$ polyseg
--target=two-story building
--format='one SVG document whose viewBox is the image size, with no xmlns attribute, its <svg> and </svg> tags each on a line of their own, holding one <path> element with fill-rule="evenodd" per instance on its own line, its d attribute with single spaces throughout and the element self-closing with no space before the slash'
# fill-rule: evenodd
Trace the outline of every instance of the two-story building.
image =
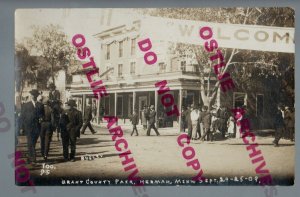
<svg viewBox="0 0 300 197">
<path fill-rule="evenodd" d="M 143 38 L 140 33 L 142 28 L 140 21 L 135 21 L 131 24 L 118 26 L 99 33 L 93 36 L 99 39 L 101 48 L 100 56 L 100 63 L 97 64 L 100 69 L 100 76 L 106 71 L 102 78 L 109 95 L 100 99 L 100 102 L 93 98 L 92 92 L 88 90 L 89 86 L 84 76 L 74 76 L 74 81 L 71 87 L 71 94 L 78 102 L 79 107 L 82 111 L 87 99 L 92 99 L 98 110 L 98 115 L 103 108 L 105 115 L 115 115 L 121 119 L 126 123 L 135 108 L 140 113 L 144 106 L 154 105 L 157 112 L 158 119 L 164 116 L 164 108 L 160 101 L 160 97 L 157 93 L 157 89 L 154 84 L 159 81 L 168 80 L 168 86 L 171 90 L 170 93 L 174 96 L 175 102 L 179 109 L 184 105 L 195 103 L 199 103 L 199 85 L 200 81 L 197 72 L 197 67 L 193 60 L 189 57 L 178 57 L 169 50 L 170 43 L 159 40 L 151 40 L 154 48 L 150 49 L 157 54 L 158 61 L 152 65 L 147 65 L 144 60 L 144 55 L 138 47 L 137 42 Z M 177 116 L 166 120 L 166 126 L 172 126 L 174 122 L 178 121 Z"/>
<path fill-rule="evenodd" d="M 163 40 L 151 39 L 152 43 L 151 51 L 154 51 L 157 55 L 157 62 L 152 65 L 146 64 L 144 60 L 144 53 L 140 51 L 137 42 L 146 38 L 142 29 L 145 24 L 138 20 L 128 24 L 120 25 L 101 32 L 93 36 L 99 40 L 100 56 L 100 62 L 96 62 L 100 70 L 99 75 L 107 89 L 109 95 L 98 100 L 94 98 L 88 82 L 84 73 L 75 73 L 73 76 L 73 82 L 70 88 L 70 95 L 77 100 L 78 108 L 83 111 L 88 99 L 92 99 L 98 119 L 93 123 L 100 124 L 100 114 L 117 116 L 120 120 L 118 124 L 129 123 L 129 119 L 134 109 L 138 110 L 141 119 L 141 112 L 144 106 L 154 105 L 157 112 L 157 118 L 165 120 L 165 126 L 178 126 L 179 121 L 179 117 L 166 117 L 164 108 L 160 100 L 155 83 L 163 80 L 167 80 L 170 92 L 174 97 L 175 103 L 181 112 L 182 107 L 194 103 L 202 104 L 202 100 L 200 97 L 200 80 L 198 67 L 194 57 L 180 56 L 170 49 L 171 43 Z M 246 105 L 250 107 L 251 119 L 256 128 L 272 128 L 272 118 L 276 104 L 272 100 L 277 96 L 278 91 L 267 87 L 263 89 L 253 89 L 253 92 L 247 92 L 238 86 L 232 93 L 218 95 L 217 101 L 230 109 L 239 106 Z M 210 82 L 212 86 L 215 82 L 214 77 L 210 77 Z"/>
</svg>

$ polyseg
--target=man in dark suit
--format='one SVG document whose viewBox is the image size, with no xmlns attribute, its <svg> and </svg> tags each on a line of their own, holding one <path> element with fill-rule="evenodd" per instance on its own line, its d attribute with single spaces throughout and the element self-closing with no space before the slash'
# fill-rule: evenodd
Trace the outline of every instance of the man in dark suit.
<svg viewBox="0 0 300 197">
<path fill-rule="evenodd" d="M 84 124 L 82 129 L 81 134 L 84 134 L 85 131 L 88 126 L 89 128 L 93 135 L 94 134 L 96 133 L 92 126 L 90 122 L 92 119 L 92 108 L 91 104 L 92 104 L 91 100 L 89 100 L 84 112 Z"/>
<path fill-rule="evenodd" d="M 209 111 L 208 110 L 208 106 L 203 106 L 203 111 L 201 113 L 200 117 L 200 121 L 203 125 L 203 136 L 201 136 L 201 141 L 204 141 L 207 134 L 207 142 L 208 140 L 212 141 L 212 136 L 210 131 L 211 123 L 211 115 Z"/>
<path fill-rule="evenodd" d="M 77 110 L 78 116 L 79 117 L 81 117 L 80 127 L 78 127 L 77 134 L 77 138 L 80 138 L 80 135 L 81 131 L 80 131 L 83 124 L 83 122 L 82 117 L 83 119 L 82 112 L 81 111 L 77 109 L 77 103 L 74 108 Z"/>
<path fill-rule="evenodd" d="M 59 142 L 59 131 L 60 133 L 59 124 L 59 120 L 61 111 L 60 104 L 60 93 L 57 89 L 56 91 L 56 85 L 55 87 L 54 83 L 50 83 L 52 84 L 49 84 L 49 90 L 50 88 L 49 95 L 49 99 L 50 107 L 52 108 L 52 112 L 54 120 L 54 122 L 53 129 L 57 131 L 57 139 Z"/>
<path fill-rule="evenodd" d="M 61 128 L 61 134 L 63 145 L 63 151 L 64 161 L 68 161 L 69 158 L 72 162 L 75 162 L 76 145 L 77 133 L 78 129 L 82 126 L 82 117 L 79 117 L 79 114 L 77 109 L 75 109 L 76 104 L 75 100 L 69 100 L 69 101 L 65 103 L 69 106 L 68 107 L 61 116 L 60 122 Z M 71 149 L 70 156 L 69 155 L 69 144 Z"/>
<path fill-rule="evenodd" d="M 50 147 L 50 144 L 52 140 L 53 128 L 52 128 L 54 124 L 54 119 L 52 114 L 52 110 L 49 105 L 50 105 L 49 101 L 45 96 L 42 101 L 44 105 L 44 111 L 42 120 L 41 125 L 40 141 L 41 145 L 41 153 L 44 158 L 45 161 L 47 161 L 47 159 Z"/>
<path fill-rule="evenodd" d="M 135 109 L 132 115 L 131 120 L 133 127 L 133 131 L 132 129 L 131 137 L 133 134 L 135 130 L 136 132 L 136 136 L 140 135 L 138 133 L 138 131 L 136 125 L 137 125 L 139 121 L 138 117 L 137 110 Z"/>
<path fill-rule="evenodd" d="M 283 137 L 284 128 L 285 126 L 283 116 L 281 111 L 283 107 L 282 105 L 278 105 L 276 114 L 275 115 L 274 122 L 275 134 L 275 138 L 273 142 L 274 146 L 276 147 L 280 146 L 278 144 L 279 140 Z"/>
<path fill-rule="evenodd" d="M 225 140 L 225 135 L 227 131 L 227 123 L 229 116 L 227 111 L 225 107 L 223 106 L 219 106 L 221 107 L 217 110 L 216 115 L 217 119 L 218 117 L 218 128 L 221 132 L 223 140 L 224 138 Z"/>
<path fill-rule="evenodd" d="M 36 143 L 40 134 L 41 128 L 41 122 L 43 117 L 44 111 L 43 105 L 41 103 L 37 102 L 37 98 L 39 94 L 38 90 L 33 88 L 30 92 L 31 96 L 30 98 L 31 100 L 23 105 L 22 107 L 21 116 L 21 127 L 27 137 L 28 155 L 28 163 L 33 163 L 33 165 L 36 161 L 36 151 L 35 149 Z"/>
<path fill-rule="evenodd" d="M 154 105 L 151 105 L 150 107 L 150 111 L 148 116 L 149 118 L 149 122 L 147 123 L 149 123 L 147 131 L 147 136 L 151 136 L 150 135 L 151 128 L 153 128 L 157 135 L 158 136 L 160 135 L 156 127 L 155 128 L 156 116 L 156 111 L 154 109 Z"/>
</svg>

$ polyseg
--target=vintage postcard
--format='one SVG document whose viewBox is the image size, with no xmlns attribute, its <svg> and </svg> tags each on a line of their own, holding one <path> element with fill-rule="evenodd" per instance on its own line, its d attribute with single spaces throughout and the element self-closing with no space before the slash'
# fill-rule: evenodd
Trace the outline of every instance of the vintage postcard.
<svg viewBox="0 0 300 197">
<path fill-rule="evenodd" d="M 205 185 L 293 185 L 295 174 L 295 75 L 295 10 L 288 7 L 260 7 L 200 8 L 153 8 L 59 9 L 18 9 L 15 13 L 15 107 L 16 133 L 15 173 L 16 185 L 39 186 L 94 186 L 105 185 L 116 186 L 157 185 L 161 186 L 180 185 L 200 186 Z"/>
</svg>

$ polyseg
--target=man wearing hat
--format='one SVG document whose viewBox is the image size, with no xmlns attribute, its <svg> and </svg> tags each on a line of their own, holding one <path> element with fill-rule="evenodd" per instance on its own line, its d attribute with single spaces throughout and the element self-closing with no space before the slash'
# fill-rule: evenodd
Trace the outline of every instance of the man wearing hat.
<svg viewBox="0 0 300 197">
<path fill-rule="evenodd" d="M 53 126 L 54 130 L 57 130 L 57 139 L 59 142 L 59 125 L 58 125 L 60 113 L 61 112 L 60 105 L 60 93 L 57 89 L 56 91 L 56 85 L 55 87 L 54 83 L 50 83 L 49 86 L 50 91 L 49 92 L 49 100 L 50 106 L 52 109 L 52 111 L 54 119 L 54 124 Z"/>
<path fill-rule="evenodd" d="M 60 99 L 60 93 L 57 89 L 56 91 L 56 85 L 55 87 L 54 83 L 50 83 L 52 84 L 49 84 L 49 90 L 50 88 L 49 95 L 49 101 L 51 102 L 55 101 L 59 101 Z"/>
<path fill-rule="evenodd" d="M 275 138 L 273 142 L 274 146 L 276 147 L 280 146 L 278 144 L 280 139 L 282 138 L 284 130 L 285 122 L 284 124 L 284 119 L 281 111 L 283 108 L 283 107 L 280 103 L 277 107 L 277 111 L 274 118 L 275 137 Z"/>
<path fill-rule="evenodd" d="M 69 100 L 69 101 L 65 103 L 68 105 L 69 109 L 66 109 L 61 116 L 60 124 L 61 128 L 61 134 L 63 145 L 63 152 L 64 160 L 66 161 L 70 159 L 73 163 L 75 161 L 76 145 L 77 132 L 80 128 L 82 125 L 82 117 L 80 117 L 77 109 L 75 109 L 76 105 L 76 104 L 75 100 Z M 71 149 L 70 156 L 69 154 L 69 144 Z"/>
<path fill-rule="evenodd" d="M 41 153 L 44 158 L 45 161 L 47 161 L 47 159 L 50 147 L 51 140 L 52 138 L 53 130 L 52 128 L 54 123 L 54 119 L 52 113 L 52 109 L 50 108 L 50 104 L 48 99 L 47 97 L 43 97 L 42 100 L 42 102 L 44 106 L 44 111 L 42 120 L 41 125 L 40 141 L 41 145 Z"/>
<path fill-rule="evenodd" d="M 150 107 L 150 111 L 148 116 L 149 118 L 148 123 L 147 136 L 151 136 L 150 135 L 151 128 L 153 128 L 157 135 L 158 136 L 160 135 L 156 127 L 155 128 L 156 116 L 156 111 L 154 109 L 154 105 L 151 105 Z"/>
<path fill-rule="evenodd" d="M 220 105 L 220 106 L 216 113 L 216 117 L 218 118 L 218 128 L 221 132 L 223 140 L 224 138 L 225 140 L 225 135 L 227 131 L 227 123 L 229 116 L 229 115 L 226 109 L 223 105 Z"/>
<path fill-rule="evenodd" d="M 36 161 L 36 151 L 35 149 L 36 143 L 40 134 L 41 124 L 41 123 L 43 116 L 43 110 L 44 112 L 43 106 L 40 102 L 36 101 L 39 94 L 39 91 L 36 89 L 32 89 L 30 92 L 31 96 L 30 97 L 30 101 L 26 103 L 22 106 L 21 117 L 21 127 L 27 137 L 28 157 L 28 163 L 35 163 Z"/>
<path fill-rule="evenodd" d="M 134 132 L 135 130 L 136 132 L 136 136 L 140 135 L 138 133 L 138 131 L 136 125 L 137 125 L 139 121 L 137 111 L 135 108 L 133 111 L 133 113 L 130 119 L 132 123 L 133 127 L 133 129 L 131 135 L 132 136 Z"/>
<path fill-rule="evenodd" d="M 96 133 L 92 126 L 90 122 L 91 121 L 93 116 L 92 115 L 92 102 L 93 101 L 89 100 L 87 105 L 84 111 L 84 124 L 82 129 L 81 134 L 85 134 L 84 133 L 87 127 L 89 128 L 92 134 L 95 134 Z"/>
</svg>

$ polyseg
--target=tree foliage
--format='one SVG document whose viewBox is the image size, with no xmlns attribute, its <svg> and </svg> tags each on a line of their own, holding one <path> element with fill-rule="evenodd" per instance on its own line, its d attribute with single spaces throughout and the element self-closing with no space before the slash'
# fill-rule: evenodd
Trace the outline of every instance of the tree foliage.
<svg viewBox="0 0 300 197">
<path fill-rule="evenodd" d="M 29 84 L 34 84 L 37 82 L 36 69 L 36 65 L 37 63 L 36 58 L 30 55 L 28 49 L 22 44 L 16 44 L 15 51 L 15 62 L 16 86 L 16 90 L 20 92 L 22 94 L 20 94 L 22 97 L 23 90 L 26 82 Z"/>
<path fill-rule="evenodd" d="M 280 90 L 280 97 L 277 101 L 286 100 L 286 97 L 293 97 L 288 103 L 291 104 L 294 100 L 294 72 L 294 54 L 268 52 L 245 50 L 241 50 L 234 48 L 222 48 L 223 55 L 225 56 L 226 67 L 221 72 L 229 71 L 239 88 L 246 92 L 252 88 L 259 88 L 262 92 L 264 86 L 269 83 Z M 156 16 L 179 19 L 206 21 L 206 22 L 227 23 L 236 24 L 257 25 L 287 27 L 294 27 L 295 13 L 293 9 L 289 8 L 255 8 L 257 7 L 249 8 L 162 8 L 143 9 L 139 10 L 142 14 Z M 195 45 L 179 43 L 174 43 L 171 48 L 178 56 L 192 56 L 196 58 L 199 70 L 201 96 L 204 104 L 211 106 L 215 101 L 217 93 L 219 87 L 219 83 L 215 83 L 213 87 L 204 88 L 206 78 L 211 81 L 214 76 L 211 63 L 209 62 L 209 58 L 212 54 L 207 53 L 203 48 Z M 210 91 L 204 91 L 208 89 Z"/>
<path fill-rule="evenodd" d="M 63 70 L 67 71 L 70 61 L 74 59 L 75 49 L 71 45 L 70 40 L 59 25 L 50 24 L 44 27 L 33 26 L 33 34 L 31 38 L 27 40 L 27 44 L 30 50 L 30 52 L 42 57 L 46 60 L 47 64 L 43 65 L 43 69 L 42 73 L 50 73 L 53 82 L 55 83 L 55 76 L 58 71 Z"/>
</svg>

